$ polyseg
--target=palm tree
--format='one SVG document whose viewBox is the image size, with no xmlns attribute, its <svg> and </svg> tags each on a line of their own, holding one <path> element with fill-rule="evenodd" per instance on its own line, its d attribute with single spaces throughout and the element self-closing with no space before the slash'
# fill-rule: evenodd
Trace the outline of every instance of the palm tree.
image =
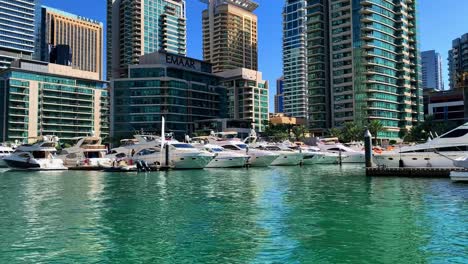
<svg viewBox="0 0 468 264">
<path fill-rule="evenodd" d="M 296 139 L 296 140 L 300 140 L 301 137 L 304 138 L 307 131 L 307 128 L 303 125 L 299 125 L 301 126 L 296 126 L 292 128 L 292 132 L 294 135 Z"/>
<path fill-rule="evenodd" d="M 378 133 L 386 130 L 383 125 L 379 120 L 373 120 L 368 124 L 368 128 L 371 134 L 374 135 L 375 144 L 377 144 L 378 137 Z"/>
</svg>

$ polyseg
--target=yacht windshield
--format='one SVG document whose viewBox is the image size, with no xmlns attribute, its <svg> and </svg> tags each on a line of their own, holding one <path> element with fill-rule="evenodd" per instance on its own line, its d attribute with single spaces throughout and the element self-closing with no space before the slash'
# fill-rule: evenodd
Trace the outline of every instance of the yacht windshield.
<svg viewBox="0 0 468 264">
<path fill-rule="evenodd" d="M 213 152 L 217 152 L 218 153 L 223 151 L 223 149 L 219 148 L 211 148 L 210 150 Z"/>
<path fill-rule="evenodd" d="M 237 146 L 242 149 L 246 149 L 247 147 L 247 145 L 245 144 L 238 144 L 235 146 Z"/>
<path fill-rule="evenodd" d="M 188 144 L 184 144 L 180 143 L 182 144 L 172 144 L 173 147 L 178 148 L 193 149 L 194 147 L 192 145 Z"/>
</svg>

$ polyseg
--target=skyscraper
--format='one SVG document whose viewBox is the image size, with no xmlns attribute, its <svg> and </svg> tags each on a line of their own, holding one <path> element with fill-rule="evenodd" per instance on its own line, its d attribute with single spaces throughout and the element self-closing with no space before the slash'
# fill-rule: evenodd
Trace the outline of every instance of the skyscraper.
<svg viewBox="0 0 468 264">
<path fill-rule="evenodd" d="M 423 118 L 422 92 L 417 41 L 416 20 L 416 3 L 412 0 L 380 1 L 358 1 L 344 0 L 338 1 L 318 0 L 307 2 L 307 39 L 307 65 L 309 126 L 316 134 L 322 134 L 332 127 L 342 127 L 346 122 L 353 121 L 363 125 L 373 120 L 379 120 L 386 129 L 377 136 L 387 139 L 397 139 L 401 129 L 409 129 Z"/>
<path fill-rule="evenodd" d="M 465 80 L 468 80 L 468 33 L 452 41 L 452 48 L 449 52 L 448 62 L 449 72 L 449 85 L 451 89 L 461 88 L 465 86 Z"/>
<path fill-rule="evenodd" d="M 433 89 L 442 90 L 444 89 L 442 73 L 442 62 L 440 54 L 435 52 L 434 50 L 425 51 L 421 52 L 422 76 L 422 87 L 425 89 Z"/>
<path fill-rule="evenodd" d="M 307 82 L 307 68 L 306 43 L 307 45 L 306 24 L 307 19 L 306 17 L 307 9 L 306 11 L 307 0 L 287 0 L 283 10 L 283 67 L 284 85 L 283 89 L 284 113 L 296 117 L 307 118 L 308 99 Z"/>
<path fill-rule="evenodd" d="M 107 0 L 107 51 L 107 74 L 108 78 L 117 78 L 126 74 L 129 65 L 137 64 L 141 55 L 151 53 L 157 51 L 164 51 L 180 55 L 186 55 L 186 23 L 185 0 Z"/>
<path fill-rule="evenodd" d="M 242 68 L 257 70 L 258 66 L 257 33 L 257 17 L 253 12 L 259 5 L 252 0 L 202 0 L 200 1 L 208 4 L 208 9 L 204 10 L 202 15 L 203 25 L 203 54 L 204 60 L 213 63 L 213 72 L 220 72 L 231 69 Z"/>
<path fill-rule="evenodd" d="M 36 0 L 0 0 L 0 23 L 1 27 L 0 34 L 0 68 L 7 68 L 13 60 L 22 57 L 22 58 L 31 59 L 34 51 L 36 28 L 35 22 L 35 15 L 38 5 Z"/>
<path fill-rule="evenodd" d="M 79 16 L 49 7 L 42 6 L 41 11 L 41 20 L 39 30 L 39 55 L 37 59 L 44 61 L 51 62 L 50 55 L 52 48 L 58 45 L 69 45 L 71 52 L 71 66 L 77 69 L 99 73 L 100 78 L 103 78 L 102 68 L 103 60 L 103 24 L 95 20 Z"/>
<path fill-rule="evenodd" d="M 276 84 L 276 94 L 274 100 L 274 109 L 275 113 L 284 113 L 284 77 L 280 77 L 282 78 L 277 79 Z"/>
</svg>

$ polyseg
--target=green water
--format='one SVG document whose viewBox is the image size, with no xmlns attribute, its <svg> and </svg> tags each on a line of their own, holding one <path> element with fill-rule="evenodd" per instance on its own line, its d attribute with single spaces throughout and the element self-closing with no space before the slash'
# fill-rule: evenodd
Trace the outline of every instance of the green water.
<svg viewBox="0 0 468 264">
<path fill-rule="evenodd" d="M 366 178 L 361 167 L 314 166 L 310 167 L 222 170 L 178 171 L 144 174 L 114 174 L 98 172 L 0 172 L 0 263 L 468 263 L 468 184 L 454 184 L 444 179 Z"/>
</svg>

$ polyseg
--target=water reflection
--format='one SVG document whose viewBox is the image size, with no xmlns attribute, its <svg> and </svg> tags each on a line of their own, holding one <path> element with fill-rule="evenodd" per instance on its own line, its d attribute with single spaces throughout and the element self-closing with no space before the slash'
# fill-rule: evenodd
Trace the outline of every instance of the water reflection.
<svg viewBox="0 0 468 264">
<path fill-rule="evenodd" d="M 366 178 L 360 166 L 315 166 L 309 167 L 225 170 L 177 171 L 141 174 L 114 174 L 79 172 L 40 173 L 0 172 L 0 263 L 46 262 L 69 263 L 115 262 L 170 263 L 389 263 L 463 262 L 467 258 L 466 246 L 468 242 L 468 190 L 467 185 L 456 185 L 447 180 L 380 178 Z"/>
</svg>

